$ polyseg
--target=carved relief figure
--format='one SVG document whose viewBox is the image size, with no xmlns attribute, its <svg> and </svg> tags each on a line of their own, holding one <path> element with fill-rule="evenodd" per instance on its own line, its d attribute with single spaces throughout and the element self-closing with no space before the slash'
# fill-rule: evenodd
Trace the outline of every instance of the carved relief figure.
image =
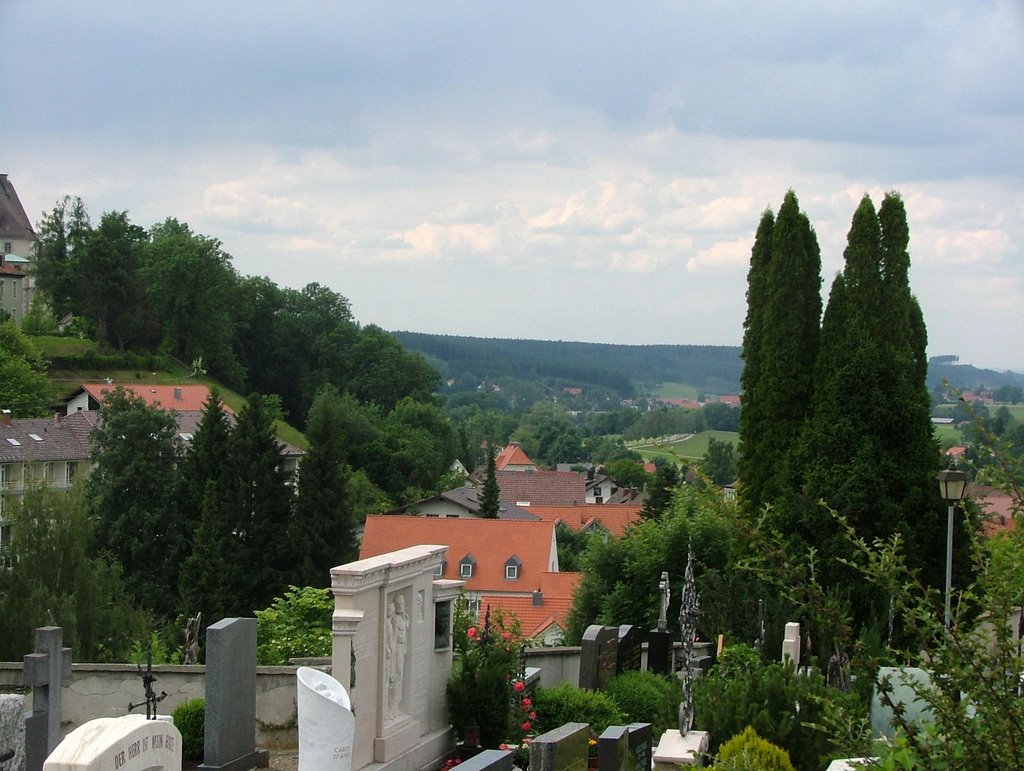
<svg viewBox="0 0 1024 771">
<path fill-rule="evenodd" d="M 405 609 L 405 601 L 404 596 L 398 594 L 388 608 L 389 622 L 389 645 L 391 661 L 389 683 L 388 716 L 393 717 L 398 714 L 403 694 L 404 684 L 405 661 L 408 645 L 408 636 L 410 621 Z"/>
</svg>

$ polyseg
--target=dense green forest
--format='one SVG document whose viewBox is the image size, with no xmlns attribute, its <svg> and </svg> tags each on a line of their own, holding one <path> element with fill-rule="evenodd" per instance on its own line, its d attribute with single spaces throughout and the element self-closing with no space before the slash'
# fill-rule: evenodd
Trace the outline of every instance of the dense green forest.
<svg viewBox="0 0 1024 771">
<path fill-rule="evenodd" d="M 664 345 L 623 345 L 574 342 L 481 338 L 396 331 L 393 335 L 408 349 L 422 353 L 438 368 L 445 381 L 454 380 L 451 390 L 468 390 L 506 378 L 538 380 L 564 386 L 599 386 L 613 390 L 622 398 L 632 398 L 646 386 L 664 382 L 686 383 L 703 392 L 717 394 L 734 394 L 739 392 L 739 379 L 742 366 L 739 346 Z"/>
</svg>

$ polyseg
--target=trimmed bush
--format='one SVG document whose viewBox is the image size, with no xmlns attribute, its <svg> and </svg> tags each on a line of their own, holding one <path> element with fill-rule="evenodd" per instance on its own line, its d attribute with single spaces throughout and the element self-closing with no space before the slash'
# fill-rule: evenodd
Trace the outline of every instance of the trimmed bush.
<svg viewBox="0 0 1024 771">
<path fill-rule="evenodd" d="M 570 722 L 589 723 L 592 732 L 599 734 L 610 725 L 622 725 L 626 723 L 626 717 L 613 700 L 603 692 L 581 689 L 569 683 L 563 683 L 553 687 L 536 689 L 533 701 L 533 706 L 537 716 L 534 722 L 534 730 L 538 733 L 544 733 Z"/>
<path fill-rule="evenodd" d="M 197 698 L 180 703 L 172 712 L 172 719 L 182 736 L 182 754 L 184 759 L 191 760 L 201 760 L 204 756 L 205 706 L 204 698 Z"/>
<path fill-rule="evenodd" d="M 749 725 L 743 732 L 733 737 L 722 745 L 714 768 L 724 771 L 795 771 L 786 751 L 760 737 Z"/>
<path fill-rule="evenodd" d="M 604 691 L 625 715 L 628 722 L 652 723 L 654 736 L 660 736 L 665 730 L 677 727 L 678 719 L 678 709 L 682 694 L 682 690 L 678 682 L 648 671 L 627 671 L 615 677 L 605 686 Z"/>
</svg>

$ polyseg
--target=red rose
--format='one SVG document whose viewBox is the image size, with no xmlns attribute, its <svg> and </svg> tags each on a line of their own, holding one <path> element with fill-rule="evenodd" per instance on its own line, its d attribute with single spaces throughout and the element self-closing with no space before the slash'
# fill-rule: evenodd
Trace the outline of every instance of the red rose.
<svg viewBox="0 0 1024 771">
<path fill-rule="evenodd" d="M 517 693 L 521 693 L 524 691 L 525 687 L 524 683 L 521 681 L 516 681 L 513 686 L 514 691 Z"/>
</svg>

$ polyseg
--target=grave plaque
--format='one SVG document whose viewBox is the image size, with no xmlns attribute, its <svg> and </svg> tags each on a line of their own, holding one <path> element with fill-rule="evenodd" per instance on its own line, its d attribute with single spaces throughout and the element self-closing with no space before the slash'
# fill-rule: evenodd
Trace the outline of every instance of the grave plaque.
<svg viewBox="0 0 1024 771">
<path fill-rule="evenodd" d="M 602 688 L 616 672 L 617 662 L 617 653 L 618 627 L 610 626 L 590 625 L 582 637 L 580 665 L 579 687 L 594 690 Z"/>
<path fill-rule="evenodd" d="M 458 766 L 465 771 L 513 771 L 513 752 L 508 750 L 489 749 L 479 753 L 461 762 Z"/>
<path fill-rule="evenodd" d="M 628 733 L 629 729 L 625 726 L 609 726 L 598 738 L 598 771 L 629 771 L 631 767 L 631 759 L 629 755 L 628 740 Z"/>
<path fill-rule="evenodd" d="M 44 771 L 176 771 L 182 768 L 181 734 L 172 722 L 161 720 L 149 720 L 141 715 L 129 715 L 118 718 L 101 718 L 87 722 L 70 733 L 58 746 L 43 765 Z"/>
<path fill-rule="evenodd" d="M 530 756 L 529 771 L 584 771 L 588 765 L 589 738 L 590 734 L 589 725 L 585 723 L 567 723 L 560 727 L 534 738 L 530 745 Z"/>
<path fill-rule="evenodd" d="M 642 648 L 640 635 L 640 631 L 634 625 L 620 625 L 618 629 L 616 667 L 616 674 L 620 674 L 625 671 L 639 671 L 641 667 Z"/>
<path fill-rule="evenodd" d="M 628 726 L 628 748 L 632 763 L 631 768 L 635 771 L 649 771 L 652 765 L 653 747 L 653 728 L 651 723 L 633 723 Z"/>
<path fill-rule="evenodd" d="M 671 633 L 665 630 L 653 629 L 648 632 L 648 646 L 647 669 L 659 675 L 668 675 L 672 670 L 671 658 L 672 650 Z"/>
</svg>

